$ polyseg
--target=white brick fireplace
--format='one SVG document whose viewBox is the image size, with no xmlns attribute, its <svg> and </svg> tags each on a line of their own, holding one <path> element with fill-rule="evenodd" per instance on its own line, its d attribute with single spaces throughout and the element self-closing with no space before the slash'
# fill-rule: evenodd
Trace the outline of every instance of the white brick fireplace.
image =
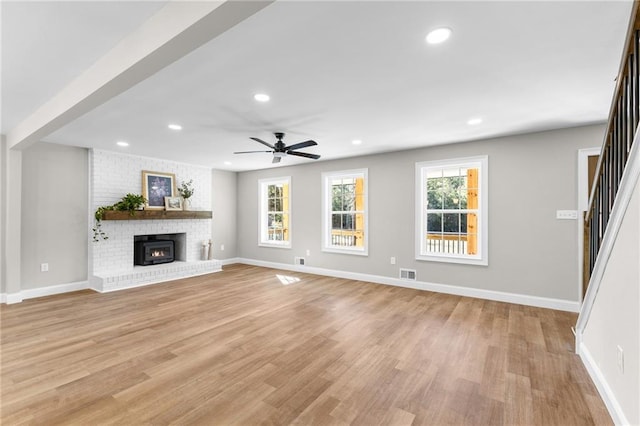
<svg viewBox="0 0 640 426">
<path fill-rule="evenodd" d="M 98 291 L 109 291 L 209 273 L 221 270 L 221 263 L 216 260 L 203 260 L 201 254 L 203 242 L 211 239 L 211 219 L 156 219 L 152 220 L 102 220 L 102 228 L 109 239 L 96 242 L 89 241 L 89 271 L 91 287 Z M 112 205 L 128 193 L 142 194 L 142 171 L 146 170 L 167 173 L 175 173 L 177 184 L 193 179 L 194 191 L 190 210 L 211 210 L 211 170 L 207 168 L 144 157 L 127 155 L 101 150 L 91 150 L 91 225 L 95 225 L 93 214 L 98 206 Z M 147 266 L 134 266 L 133 253 L 134 235 L 173 234 L 186 233 L 185 254 L 187 259 L 166 264 Z"/>
</svg>

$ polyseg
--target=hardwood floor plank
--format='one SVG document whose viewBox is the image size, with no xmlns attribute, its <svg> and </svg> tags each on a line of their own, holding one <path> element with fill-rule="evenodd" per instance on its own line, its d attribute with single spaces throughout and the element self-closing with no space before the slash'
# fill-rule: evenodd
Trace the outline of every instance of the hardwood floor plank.
<svg viewBox="0 0 640 426">
<path fill-rule="evenodd" d="M 223 272 L 106 294 L 82 291 L 0 306 L 0 423 L 8 425 L 37 424 L 126 425 L 287 425 L 611 425 L 611 420 L 579 358 L 572 352 L 573 338 L 570 329 L 576 314 L 355 281 L 244 265 L 228 265 Z"/>
</svg>

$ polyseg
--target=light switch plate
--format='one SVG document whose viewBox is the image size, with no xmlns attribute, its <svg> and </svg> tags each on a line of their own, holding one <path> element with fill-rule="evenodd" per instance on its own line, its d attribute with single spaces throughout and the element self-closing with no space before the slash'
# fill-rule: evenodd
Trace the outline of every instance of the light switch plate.
<svg viewBox="0 0 640 426">
<path fill-rule="evenodd" d="M 578 212 L 575 210 L 557 210 L 556 217 L 557 219 L 564 220 L 577 220 L 578 216 Z"/>
</svg>

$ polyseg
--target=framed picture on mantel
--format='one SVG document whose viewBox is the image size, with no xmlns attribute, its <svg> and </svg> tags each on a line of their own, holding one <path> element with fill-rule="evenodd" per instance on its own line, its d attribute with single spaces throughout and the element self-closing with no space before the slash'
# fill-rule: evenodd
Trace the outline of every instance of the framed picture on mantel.
<svg viewBox="0 0 640 426">
<path fill-rule="evenodd" d="M 179 211 L 183 210 L 183 201 L 182 197 L 165 197 L 165 210 L 170 211 Z"/>
<path fill-rule="evenodd" d="M 142 194 L 147 199 L 147 203 L 144 209 L 152 209 L 161 210 L 165 209 L 165 197 L 174 197 L 177 193 L 175 175 L 172 173 L 168 173 L 148 171 L 142 171 Z"/>
</svg>

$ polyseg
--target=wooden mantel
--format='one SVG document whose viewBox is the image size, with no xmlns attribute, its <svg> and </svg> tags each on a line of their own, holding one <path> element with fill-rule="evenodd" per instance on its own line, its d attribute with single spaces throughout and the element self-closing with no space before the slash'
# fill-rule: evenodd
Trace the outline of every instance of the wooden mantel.
<svg viewBox="0 0 640 426">
<path fill-rule="evenodd" d="M 176 211 L 154 210 L 141 210 L 139 211 L 135 211 L 133 216 L 127 211 L 106 211 L 103 216 L 103 220 L 151 220 L 182 219 L 212 219 L 212 211 Z"/>
</svg>

